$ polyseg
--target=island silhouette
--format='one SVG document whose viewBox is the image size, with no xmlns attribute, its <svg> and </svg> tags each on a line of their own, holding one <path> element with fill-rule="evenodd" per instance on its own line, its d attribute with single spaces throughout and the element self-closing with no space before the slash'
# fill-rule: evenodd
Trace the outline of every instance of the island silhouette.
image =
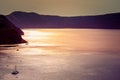
<svg viewBox="0 0 120 80">
<path fill-rule="evenodd" d="M 90 28 L 95 29 L 120 29 L 120 13 L 113 13 L 100 15 L 96 15 L 82 16 L 77 16 L 67 17 L 59 16 L 47 15 L 43 15 L 32 12 L 24 12 L 20 11 L 17 11 L 13 12 L 11 14 L 7 15 L 7 18 L 17 26 L 19 26 L 21 28 L 83 28 L 87 29 L 85 28 L 92 29 Z"/>
</svg>

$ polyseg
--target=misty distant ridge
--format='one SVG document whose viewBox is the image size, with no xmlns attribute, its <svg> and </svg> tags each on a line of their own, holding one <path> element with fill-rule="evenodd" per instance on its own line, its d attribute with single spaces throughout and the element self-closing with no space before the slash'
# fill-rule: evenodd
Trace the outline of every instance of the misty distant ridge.
<svg viewBox="0 0 120 80">
<path fill-rule="evenodd" d="M 48 15 L 42 15 L 32 12 L 31 13 L 25 12 L 17 11 L 12 13 L 8 15 L 7 14 L 7 18 L 17 26 L 21 28 L 88 28 L 92 29 L 90 28 L 97 29 L 120 29 L 120 13 L 114 13 L 101 15 L 89 16 L 83 16 L 67 17 L 56 16 Z"/>
</svg>

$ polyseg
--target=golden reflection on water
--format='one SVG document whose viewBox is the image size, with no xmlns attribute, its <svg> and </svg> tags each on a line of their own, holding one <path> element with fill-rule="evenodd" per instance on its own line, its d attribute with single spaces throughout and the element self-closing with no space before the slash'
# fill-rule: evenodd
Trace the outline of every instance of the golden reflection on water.
<svg viewBox="0 0 120 80">
<path fill-rule="evenodd" d="M 53 34 L 52 32 L 48 32 L 40 31 L 40 29 L 33 29 L 35 30 L 31 29 L 26 29 L 24 30 L 25 34 L 23 37 L 24 38 L 29 42 L 29 45 L 37 45 L 46 46 L 50 44 L 47 44 Z M 46 41 L 47 41 L 47 42 L 46 43 Z"/>
<path fill-rule="evenodd" d="M 66 49 L 79 51 L 81 50 L 90 51 L 120 51 L 120 42 L 119 44 L 120 38 L 120 30 L 112 30 L 96 29 L 23 29 L 23 30 L 25 33 L 26 34 L 22 37 L 29 42 L 29 46 L 36 46 L 36 47 L 40 46 L 49 47 L 49 48 L 52 46 L 58 46 L 62 47 Z M 57 48 L 53 47 L 50 49 L 55 49 Z"/>
</svg>

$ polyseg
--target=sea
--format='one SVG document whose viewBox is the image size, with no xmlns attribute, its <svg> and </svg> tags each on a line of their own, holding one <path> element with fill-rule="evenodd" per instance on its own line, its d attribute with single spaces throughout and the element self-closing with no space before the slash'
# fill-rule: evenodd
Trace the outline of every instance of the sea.
<svg viewBox="0 0 120 80">
<path fill-rule="evenodd" d="M 0 80 L 120 80 L 120 30 L 114 29 L 71 29 L 67 28 L 61 29 L 48 29 L 34 28 L 31 28 L 27 29 L 22 29 L 24 32 L 23 39 L 27 40 L 29 42 L 24 44 L 4 45 L 0 45 Z M 17 74 L 12 74 L 16 69 L 19 73 Z"/>
</svg>

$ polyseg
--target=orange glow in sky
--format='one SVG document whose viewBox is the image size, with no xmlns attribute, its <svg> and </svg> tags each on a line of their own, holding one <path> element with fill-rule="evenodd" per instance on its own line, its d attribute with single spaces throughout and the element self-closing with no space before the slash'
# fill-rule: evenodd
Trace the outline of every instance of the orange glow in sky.
<svg viewBox="0 0 120 80">
<path fill-rule="evenodd" d="M 22 11 L 35 12 L 40 14 L 51 15 L 70 16 L 74 16 L 87 15 L 102 14 L 109 13 L 120 12 L 120 5 L 119 7 L 120 0 L 1 0 L 0 3 L 0 14 L 8 14 L 14 11 Z"/>
</svg>

